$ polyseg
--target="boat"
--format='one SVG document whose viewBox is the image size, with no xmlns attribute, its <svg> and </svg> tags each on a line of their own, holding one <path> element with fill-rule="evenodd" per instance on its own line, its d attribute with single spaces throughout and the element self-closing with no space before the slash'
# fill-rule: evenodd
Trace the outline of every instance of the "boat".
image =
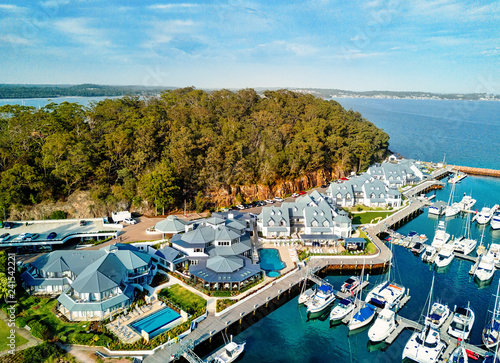
<svg viewBox="0 0 500 363">
<path fill-rule="evenodd" d="M 367 325 L 372 321 L 376 314 L 376 310 L 374 306 L 368 303 L 366 304 L 360 309 L 355 313 L 353 315 L 348 324 L 349 330 L 354 330 L 358 329 Z"/>
<path fill-rule="evenodd" d="M 337 321 L 342 319 L 348 315 L 350 313 L 356 308 L 356 304 L 355 303 L 352 299 L 348 298 L 340 300 L 340 301 L 337 306 L 335 306 L 332 310 L 330 314 L 330 321 Z"/>
<path fill-rule="evenodd" d="M 488 281 L 492 278 L 494 274 L 496 269 L 495 266 L 495 262 L 493 257 L 489 255 L 485 255 L 487 256 L 482 256 L 478 265 L 473 275 L 481 281 Z"/>
<path fill-rule="evenodd" d="M 417 255 L 418 255 L 423 251 L 424 251 L 426 247 L 423 243 L 419 242 L 416 242 L 412 248 L 411 251 L 412 252 Z"/>
<path fill-rule="evenodd" d="M 498 209 L 498 204 L 495 204 L 492 208 L 487 207 L 483 207 L 481 211 L 476 215 L 475 219 L 478 224 L 486 224 L 490 222 L 492 220 L 493 216 Z"/>
<path fill-rule="evenodd" d="M 491 243 L 488 250 L 487 255 L 488 255 L 494 258 L 495 264 L 498 264 L 500 261 L 500 244 L 495 243 Z"/>
<path fill-rule="evenodd" d="M 449 362 L 456 363 L 467 363 L 468 361 L 468 356 L 465 348 L 461 345 L 458 345 L 452 352 L 449 359 Z"/>
<path fill-rule="evenodd" d="M 419 363 L 436 363 L 447 345 L 440 340 L 440 335 L 439 331 L 427 325 L 421 332 L 415 331 L 407 342 L 403 351 L 402 359 L 408 358 Z"/>
<path fill-rule="evenodd" d="M 490 224 L 491 228 L 495 230 L 500 229 L 500 210 L 497 210 L 494 214 L 490 222 Z"/>
<path fill-rule="evenodd" d="M 445 202 L 441 201 L 436 201 L 433 205 L 429 206 L 428 211 L 429 214 L 433 215 L 437 215 L 439 216 L 445 213 L 446 206 Z"/>
<path fill-rule="evenodd" d="M 356 290 L 359 285 L 360 287 L 360 278 L 356 276 L 352 276 L 348 278 L 341 287 L 341 292 L 351 294 Z"/>
<path fill-rule="evenodd" d="M 454 174 L 448 179 L 448 183 L 452 184 L 456 184 L 458 183 L 467 177 L 467 174 L 466 174 L 462 172 L 458 172 Z"/>
<path fill-rule="evenodd" d="M 453 246 L 450 244 L 445 244 L 441 249 L 438 254 L 435 260 L 435 263 L 437 267 L 445 267 L 449 265 L 452 261 L 454 259 Z"/>
<path fill-rule="evenodd" d="M 436 248 L 431 246 L 427 246 L 424 253 L 422 254 L 421 258 L 423 262 L 432 263 L 433 263 L 433 260 L 437 253 L 437 249 Z"/>
<path fill-rule="evenodd" d="M 373 289 L 368 294 L 365 301 L 374 305 L 381 308 L 391 308 L 395 307 L 398 302 L 402 299 L 406 291 L 406 287 L 386 281 L 378 285 Z"/>
<path fill-rule="evenodd" d="M 500 281 L 499 281 L 495 298 L 494 309 L 492 312 L 490 310 L 491 316 L 487 322 L 482 334 L 482 340 L 487 349 L 498 349 L 500 334 L 500 309 L 499 305 L 500 301 L 499 299 L 500 285 Z"/>
<path fill-rule="evenodd" d="M 429 305 L 427 307 L 427 313 L 425 321 L 424 328 L 421 332 L 415 331 L 407 342 L 403 351 L 402 357 L 403 359 L 408 358 L 414 361 L 422 363 L 432 363 L 437 362 L 446 346 L 440 339 L 440 331 L 432 326 L 432 321 L 426 319 L 432 315 L 432 310 L 430 307 L 430 303 L 432 300 L 432 296 L 434 284 L 434 276 L 433 278 L 428 298 Z M 433 304 L 434 309 L 435 304 Z"/>
<path fill-rule="evenodd" d="M 438 226 L 436 230 L 434 238 L 431 244 L 434 247 L 439 250 L 440 249 L 447 243 L 450 237 L 450 234 L 446 233 L 446 226 L 444 221 L 439 221 Z"/>
<path fill-rule="evenodd" d="M 467 211 L 471 209 L 475 204 L 476 203 L 476 199 L 474 199 L 470 196 L 469 196 L 464 193 L 464 195 L 461 201 L 459 202 L 461 210 L 463 211 Z"/>
<path fill-rule="evenodd" d="M 305 304 L 313 297 L 315 293 L 315 289 L 311 288 L 309 288 L 300 294 L 298 301 L 298 305 Z M 305 280 L 304 283 L 305 285 Z"/>
<path fill-rule="evenodd" d="M 468 339 L 471 330 L 474 323 L 475 315 L 471 308 L 470 308 L 468 304 L 467 308 L 461 307 L 455 307 L 453 319 L 448 329 L 448 334 L 458 339 L 459 338 L 463 340 Z"/>
<path fill-rule="evenodd" d="M 458 202 L 457 202 L 445 208 L 445 216 L 447 217 L 451 217 L 456 215 L 461 212 L 461 208 Z"/>
<path fill-rule="evenodd" d="M 217 352 L 213 362 L 218 363 L 227 363 L 235 361 L 239 356 L 243 353 L 246 342 L 238 343 L 231 341 L 226 344 L 221 352 Z"/>
<path fill-rule="evenodd" d="M 450 310 L 448 306 L 438 302 L 434 302 L 431 308 L 429 313 L 426 318 L 425 323 L 429 325 L 431 328 L 438 329 L 442 326 L 450 314 Z"/>
<path fill-rule="evenodd" d="M 371 342 L 380 342 L 384 340 L 395 330 L 397 326 L 395 318 L 395 312 L 389 309 L 385 308 L 380 311 L 374 324 L 370 328 L 368 332 L 368 336 Z"/>
<path fill-rule="evenodd" d="M 321 285 L 317 288 L 316 292 L 313 297 L 309 300 L 307 304 L 306 303 L 308 313 L 314 313 L 319 312 L 324 309 L 333 302 L 335 301 L 335 294 L 333 289 L 331 286 L 324 284 L 326 285 Z"/>
<path fill-rule="evenodd" d="M 477 244 L 477 240 L 470 238 L 470 213 L 465 220 L 464 225 L 464 233 L 462 237 L 456 238 L 453 242 L 453 247 L 454 251 L 462 253 L 465 255 L 467 255 L 475 249 Z"/>
</svg>

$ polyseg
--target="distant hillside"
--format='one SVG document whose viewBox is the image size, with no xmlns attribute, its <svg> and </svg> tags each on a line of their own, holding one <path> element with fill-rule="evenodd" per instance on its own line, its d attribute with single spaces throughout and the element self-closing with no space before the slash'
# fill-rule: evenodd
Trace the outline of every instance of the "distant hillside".
<svg viewBox="0 0 500 363">
<path fill-rule="evenodd" d="M 157 94 L 168 89 L 174 89 L 174 87 L 155 87 L 133 86 L 112 86 L 91 84 L 71 85 L 32 85 L 10 84 L 0 84 L 0 99 L 23 98 L 46 98 L 69 97 L 93 97 L 108 96 L 139 95 L 146 95 Z"/>
</svg>

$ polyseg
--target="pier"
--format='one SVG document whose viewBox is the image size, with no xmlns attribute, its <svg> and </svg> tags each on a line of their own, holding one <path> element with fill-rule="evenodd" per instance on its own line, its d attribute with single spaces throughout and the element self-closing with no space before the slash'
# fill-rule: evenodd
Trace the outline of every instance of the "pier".
<svg viewBox="0 0 500 363">
<path fill-rule="evenodd" d="M 440 189 L 444 188 L 445 184 L 443 182 L 433 179 L 432 180 L 428 180 L 414 187 L 403 192 L 404 196 L 408 198 L 414 197 L 423 194 L 427 193 L 433 190 Z"/>
<path fill-rule="evenodd" d="M 452 166 L 454 170 L 460 171 L 470 175 L 489 176 L 492 177 L 500 177 L 500 170 L 489 169 L 483 168 L 478 168 L 462 166 Z"/>
</svg>

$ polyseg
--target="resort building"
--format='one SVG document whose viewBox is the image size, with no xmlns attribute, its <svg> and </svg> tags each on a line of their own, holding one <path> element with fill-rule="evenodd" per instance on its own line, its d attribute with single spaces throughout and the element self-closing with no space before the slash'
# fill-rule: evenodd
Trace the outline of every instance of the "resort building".
<svg viewBox="0 0 500 363">
<path fill-rule="evenodd" d="M 257 221 L 258 229 L 265 238 L 292 237 L 300 239 L 309 239 L 319 235 L 328 236 L 328 239 L 334 239 L 350 237 L 352 229 L 351 221 L 345 212 L 339 210 L 331 203 L 327 197 L 315 190 L 310 194 L 297 198 L 295 202 L 285 202 L 279 207 L 272 206 L 268 207 L 263 207 Z"/>
<path fill-rule="evenodd" d="M 137 290 L 142 290 L 144 285 L 149 284 L 157 269 L 150 255 L 140 251 L 132 245 L 114 244 L 98 250 L 68 251 L 56 251 L 41 256 L 27 266 L 27 270 L 21 274 L 23 285 L 30 294 L 60 294 L 57 300 L 57 308 L 69 321 L 78 321 L 101 320 L 108 317 L 117 310 L 130 305 L 133 301 Z"/>
<path fill-rule="evenodd" d="M 382 181 L 389 187 L 401 187 L 408 184 L 415 184 L 426 178 L 428 175 L 424 170 L 424 166 L 412 160 L 408 159 L 397 160 L 397 162 L 393 158 L 391 162 L 383 162 L 383 163 L 370 166 L 366 173 L 375 179 Z"/>
</svg>

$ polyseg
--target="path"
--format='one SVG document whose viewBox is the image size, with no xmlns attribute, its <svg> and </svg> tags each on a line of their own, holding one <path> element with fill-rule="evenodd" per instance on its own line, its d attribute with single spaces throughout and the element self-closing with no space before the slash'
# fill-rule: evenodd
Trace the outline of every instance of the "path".
<svg viewBox="0 0 500 363">
<path fill-rule="evenodd" d="M 43 341 L 32 336 L 30 332 L 23 328 L 20 328 L 16 326 L 15 330 L 17 334 L 28 340 L 28 342 L 20 346 L 16 347 L 16 351 L 23 350 L 34 346 L 39 344 L 43 342 Z M 0 311 L 0 318 L 8 327 L 9 320 L 7 315 L 1 310 Z M 5 355 L 8 354 L 8 350 L 6 351 L 0 352 L 0 357 Z M 5 339 L 8 337 L 2 337 L 1 338 Z"/>
</svg>

